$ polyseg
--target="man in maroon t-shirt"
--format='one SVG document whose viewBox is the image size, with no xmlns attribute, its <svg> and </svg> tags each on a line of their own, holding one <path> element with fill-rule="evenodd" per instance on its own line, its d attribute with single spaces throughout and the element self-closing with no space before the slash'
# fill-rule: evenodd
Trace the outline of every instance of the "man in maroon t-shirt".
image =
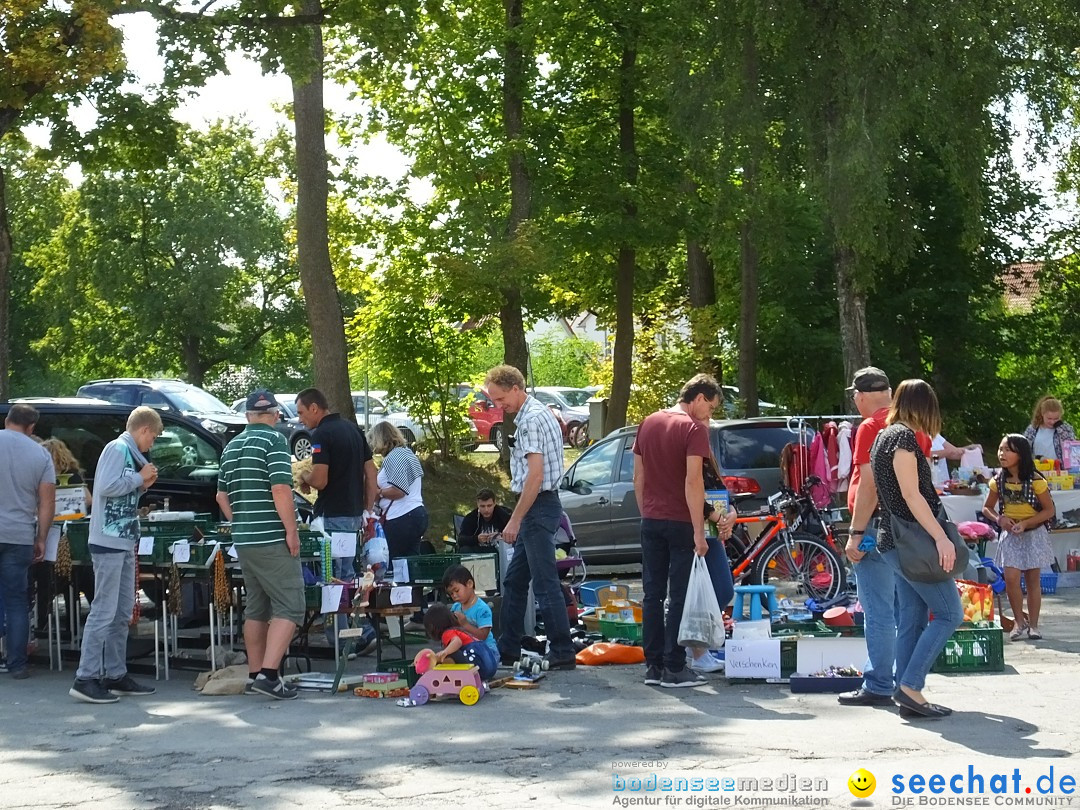
<svg viewBox="0 0 1080 810">
<path fill-rule="evenodd" d="M 703 472 L 705 459 L 711 456 L 708 419 L 722 400 L 720 385 L 709 375 L 697 375 L 685 384 L 674 407 L 649 415 L 639 426 L 635 443 L 634 488 L 641 519 L 643 602 L 643 641 L 647 669 L 644 683 L 671 688 L 705 685 L 706 680 L 686 668 L 685 649 L 677 643 L 689 576 L 695 554 L 703 557 L 707 552 L 702 505 L 705 495 Z M 665 597 L 668 601 L 666 624 L 664 616 Z"/>
</svg>

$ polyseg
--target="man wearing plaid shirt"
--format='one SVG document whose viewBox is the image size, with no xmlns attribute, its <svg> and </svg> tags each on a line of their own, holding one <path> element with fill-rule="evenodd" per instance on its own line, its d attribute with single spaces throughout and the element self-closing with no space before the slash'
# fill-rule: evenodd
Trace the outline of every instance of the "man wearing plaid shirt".
<svg viewBox="0 0 1080 810">
<path fill-rule="evenodd" d="M 504 664 L 519 658 L 530 580 L 540 605 L 549 644 L 549 669 L 574 669 L 576 664 L 564 599 L 555 563 L 555 536 L 563 511 L 557 489 L 564 472 L 562 432 L 555 417 L 548 408 L 526 392 L 524 376 L 516 367 L 502 365 L 490 369 L 485 380 L 486 393 L 496 406 L 516 415 L 516 432 L 509 439 L 511 451 L 511 489 L 519 495 L 510 520 L 502 532 L 504 541 L 516 547 L 503 581 L 504 591 L 498 645 Z"/>
</svg>

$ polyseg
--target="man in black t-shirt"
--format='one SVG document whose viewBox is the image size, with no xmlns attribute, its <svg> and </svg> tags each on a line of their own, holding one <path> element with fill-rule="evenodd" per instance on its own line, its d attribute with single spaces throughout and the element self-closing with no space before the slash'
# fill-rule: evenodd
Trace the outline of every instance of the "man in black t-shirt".
<svg viewBox="0 0 1080 810">
<path fill-rule="evenodd" d="M 477 548 L 482 544 L 492 544 L 496 534 L 501 532 L 510 520 L 511 512 L 508 508 L 497 504 L 494 492 L 486 488 L 479 491 L 476 496 L 477 508 L 466 515 L 463 520 L 457 536 L 459 548 Z"/>
<path fill-rule="evenodd" d="M 298 418 L 311 431 L 312 467 L 301 474 L 302 485 L 319 491 L 313 512 L 317 518 L 322 518 L 325 531 L 359 533 L 363 527 L 365 511 L 372 512 L 377 490 L 377 472 L 370 447 L 362 430 L 354 421 L 344 419 L 337 413 L 331 413 L 326 395 L 318 388 L 308 388 L 298 394 L 296 399 Z M 333 561 L 333 572 L 335 577 L 350 577 L 354 574 L 352 558 L 340 558 Z M 326 622 L 328 639 L 332 638 L 332 622 Z M 366 652 L 367 642 L 359 646 Z M 369 641 L 374 645 L 374 630 Z M 356 550 L 362 555 L 362 547 Z"/>
</svg>

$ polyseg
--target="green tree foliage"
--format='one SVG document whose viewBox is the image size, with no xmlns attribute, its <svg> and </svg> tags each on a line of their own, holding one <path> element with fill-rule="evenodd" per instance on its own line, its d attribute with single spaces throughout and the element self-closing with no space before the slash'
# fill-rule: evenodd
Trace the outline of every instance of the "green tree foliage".
<svg viewBox="0 0 1080 810">
<path fill-rule="evenodd" d="M 281 172 L 253 143 L 251 130 L 242 125 L 219 123 L 204 134 L 188 130 L 168 166 L 147 168 L 136 165 L 87 173 L 79 189 L 67 195 L 63 220 L 48 240 L 33 247 L 23 258 L 40 273 L 30 298 L 48 311 L 44 332 L 34 345 L 44 360 L 74 376 L 156 372 L 181 375 L 200 385 L 210 371 L 224 365 L 249 363 L 302 324 L 295 269 L 287 236 L 287 224 L 266 191 L 265 180 Z"/>
</svg>

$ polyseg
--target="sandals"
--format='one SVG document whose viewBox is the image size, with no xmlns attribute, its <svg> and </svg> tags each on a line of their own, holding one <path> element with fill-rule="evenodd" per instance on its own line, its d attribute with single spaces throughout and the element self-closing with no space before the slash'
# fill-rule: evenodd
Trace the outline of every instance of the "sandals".
<svg viewBox="0 0 1080 810">
<path fill-rule="evenodd" d="M 1043 636 L 1037 627 L 1030 627 L 1028 630 L 1028 638 L 1031 640 L 1039 640 L 1043 639 Z"/>
<path fill-rule="evenodd" d="M 1017 623 L 1009 637 L 1011 641 L 1015 642 L 1021 640 L 1025 634 L 1029 632 L 1029 628 L 1021 625 Z"/>
</svg>

